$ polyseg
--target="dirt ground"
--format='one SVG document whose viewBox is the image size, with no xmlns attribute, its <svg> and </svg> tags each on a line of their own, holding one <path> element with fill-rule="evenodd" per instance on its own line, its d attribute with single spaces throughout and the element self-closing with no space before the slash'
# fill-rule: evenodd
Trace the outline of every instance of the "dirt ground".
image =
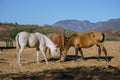
<svg viewBox="0 0 120 80">
<path fill-rule="evenodd" d="M 99 61 L 97 61 L 98 52 L 98 48 L 95 46 L 92 47 L 87 49 L 83 49 L 84 56 L 86 60 L 87 61 L 82 61 L 80 57 L 82 56 L 79 53 L 79 59 L 76 61 L 75 62 L 75 57 L 74 48 L 70 48 L 69 53 L 68 51 L 67 61 L 65 62 L 59 62 L 58 58 L 49 60 L 49 64 L 46 64 L 43 57 L 41 53 L 39 59 L 40 60 L 39 63 L 36 63 L 36 49 L 34 48 L 26 48 L 21 56 L 21 60 L 22 66 L 19 66 L 17 63 L 17 50 L 14 48 L 8 49 L 10 48 L 5 48 L 5 42 L 0 42 L 0 47 L 4 47 L 4 48 L 2 52 L 0 52 L 0 79 L 7 80 L 29 80 L 120 80 L 120 42 L 105 42 L 105 44 L 104 44 L 107 50 L 109 59 L 111 61 L 107 62 L 106 63 L 105 58 L 103 52 L 101 55 L 101 60 Z M 58 52 L 57 51 L 59 57 L 59 50 Z M 15 47 L 15 44 L 14 45 Z"/>
</svg>

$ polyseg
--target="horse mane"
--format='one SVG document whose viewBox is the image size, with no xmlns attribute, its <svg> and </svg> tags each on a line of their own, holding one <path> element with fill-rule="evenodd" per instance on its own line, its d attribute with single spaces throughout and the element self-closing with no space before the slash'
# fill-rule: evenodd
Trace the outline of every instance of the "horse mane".
<svg viewBox="0 0 120 80">
<path fill-rule="evenodd" d="M 68 50 L 72 44 L 73 38 L 78 34 L 76 33 L 75 33 L 71 35 L 69 39 L 65 45 L 64 50 Z"/>
<path fill-rule="evenodd" d="M 42 34 L 45 41 L 46 46 L 50 48 L 51 50 L 51 52 L 52 56 L 56 56 L 56 54 L 55 50 L 52 49 L 56 49 L 56 46 L 55 45 L 46 35 Z"/>
</svg>

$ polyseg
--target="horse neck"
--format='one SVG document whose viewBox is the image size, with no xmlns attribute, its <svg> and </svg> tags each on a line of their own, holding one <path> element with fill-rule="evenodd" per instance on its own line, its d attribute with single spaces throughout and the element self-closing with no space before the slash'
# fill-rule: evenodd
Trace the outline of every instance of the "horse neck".
<svg viewBox="0 0 120 80">
<path fill-rule="evenodd" d="M 43 35 L 45 42 L 46 46 L 50 48 L 52 56 L 55 56 L 56 55 L 56 51 L 54 50 L 56 50 L 56 46 L 55 45 L 47 36 Z"/>
<path fill-rule="evenodd" d="M 55 45 L 47 36 L 43 35 L 45 39 L 46 45 L 46 46 L 54 48 L 52 47 L 55 47 Z"/>
<path fill-rule="evenodd" d="M 65 51 L 69 51 L 68 50 L 71 46 L 71 40 L 69 40 L 66 44 L 64 48 Z"/>
</svg>

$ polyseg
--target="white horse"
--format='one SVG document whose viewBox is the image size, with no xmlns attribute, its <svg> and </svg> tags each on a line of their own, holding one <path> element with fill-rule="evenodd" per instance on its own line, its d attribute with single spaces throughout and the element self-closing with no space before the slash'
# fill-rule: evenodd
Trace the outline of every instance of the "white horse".
<svg viewBox="0 0 120 80">
<path fill-rule="evenodd" d="M 43 34 L 36 32 L 38 33 L 31 33 L 25 32 L 21 32 L 17 34 L 16 39 L 16 46 L 19 50 L 18 55 L 18 64 L 21 65 L 20 62 L 20 57 L 25 47 L 35 47 L 37 51 L 36 52 L 37 57 L 36 55 L 36 61 L 39 62 L 39 57 L 38 59 L 39 55 L 39 50 L 40 50 L 47 64 L 48 64 L 48 62 L 46 56 L 44 52 L 44 46 L 46 46 L 50 48 L 51 49 L 51 53 L 54 58 L 56 55 L 56 47 L 54 43 L 46 36 Z"/>
</svg>

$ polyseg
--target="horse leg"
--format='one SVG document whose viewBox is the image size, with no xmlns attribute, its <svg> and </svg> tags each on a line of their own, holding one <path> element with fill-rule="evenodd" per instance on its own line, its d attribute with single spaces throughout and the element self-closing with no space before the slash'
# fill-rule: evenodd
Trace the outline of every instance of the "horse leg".
<svg viewBox="0 0 120 80">
<path fill-rule="evenodd" d="M 51 52 L 49 47 L 48 49 L 48 56 L 49 60 L 51 56 Z"/>
<path fill-rule="evenodd" d="M 99 45 L 98 47 L 98 62 L 100 59 L 101 51 L 101 47 Z"/>
<path fill-rule="evenodd" d="M 47 56 L 47 49 L 48 51 L 48 59 L 49 59 L 51 55 L 50 56 L 51 52 L 50 54 L 50 48 L 46 46 L 45 49 L 45 56 Z"/>
<path fill-rule="evenodd" d="M 107 51 L 103 45 L 103 48 L 102 48 L 105 55 L 106 61 L 108 62 L 109 61 L 107 55 Z"/>
<path fill-rule="evenodd" d="M 98 58 L 98 62 L 100 59 L 101 51 L 102 49 L 105 55 L 106 61 L 108 61 L 107 52 L 107 51 L 103 45 L 103 43 L 96 45 L 99 47 L 98 52 L 99 53 Z"/>
<path fill-rule="evenodd" d="M 37 49 L 36 54 L 36 61 L 38 64 L 39 60 L 39 51 Z"/>
<path fill-rule="evenodd" d="M 48 63 L 46 56 L 44 52 L 44 49 L 42 45 L 40 45 L 40 49 L 43 56 L 46 62 L 47 65 Z"/>
<path fill-rule="evenodd" d="M 47 55 L 47 51 L 48 47 L 46 45 L 45 47 L 45 51 L 44 49 L 45 55 Z"/>
<path fill-rule="evenodd" d="M 61 47 L 60 50 L 60 60 L 63 55 L 63 52 L 62 54 L 63 49 Z"/>
<path fill-rule="evenodd" d="M 83 53 L 81 48 L 78 48 L 78 49 L 81 54 L 82 60 L 84 60 L 84 58 Z"/>
<path fill-rule="evenodd" d="M 75 48 L 75 53 L 76 55 L 75 58 L 76 56 L 75 61 L 78 59 L 78 48 Z"/>
<path fill-rule="evenodd" d="M 18 63 L 21 67 L 20 59 L 21 61 L 20 57 L 22 53 L 24 48 L 21 47 L 19 50 L 18 55 Z"/>
</svg>

